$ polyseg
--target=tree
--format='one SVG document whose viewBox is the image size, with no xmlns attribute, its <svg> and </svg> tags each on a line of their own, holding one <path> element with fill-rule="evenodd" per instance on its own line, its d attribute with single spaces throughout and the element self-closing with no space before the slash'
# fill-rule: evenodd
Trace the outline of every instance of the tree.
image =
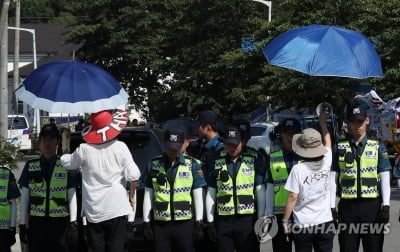
<svg viewBox="0 0 400 252">
<path fill-rule="evenodd" d="M 400 81 L 399 59 L 400 53 L 400 49 L 398 41 L 400 40 L 400 29 L 399 31 L 400 20 L 399 16 L 400 8 L 397 1 L 389 0 L 390 1 L 378 0 L 374 1 L 368 0 L 363 1 L 364 6 L 362 14 L 355 24 L 360 27 L 365 35 L 371 38 L 380 56 L 385 77 L 374 82 L 374 86 L 379 93 L 383 95 L 384 100 L 392 99 L 396 97 L 400 96 L 400 89 L 398 85 Z"/>
<path fill-rule="evenodd" d="M 172 28 L 166 45 L 170 60 L 166 62 L 174 75 L 174 82 L 170 92 L 178 110 L 178 114 L 193 115 L 200 110 L 211 109 L 220 114 L 231 114 L 235 112 L 249 112 L 265 104 L 266 95 L 262 93 L 263 88 L 257 79 L 262 75 L 261 66 L 265 64 L 265 59 L 259 52 L 256 45 L 246 52 L 242 48 L 242 41 L 247 39 L 250 44 L 256 42 L 254 35 L 261 26 L 267 22 L 264 12 L 257 9 L 255 4 L 249 1 L 216 1 L 204 0 L 200 1 L 187 1 L 181 14 L 176 20 L 178 24 Z"/>
<path fill-rule="evenodd" d="M 257 26 L 261 23 L 257 16 L 250 19 L 249 15 L 255 8 L 248 8 L 249 2 L 237 1 L 223 1 L 216 3 L 212 1 L 145 1 L 135 0 L 127 6 L 125 1 L 103 1 L 99 3 L 85 2 L 78 5 L 79 9 L 85 10 L 88 18 L 79 19 L 71 34 L 71 41 L 78 43 L 85 42 L 77 55 L 81 59 L 101 65 L 114 74 L 129 91 L 132 103 L 141 108 L 147 103 L 151 113 L 160 120 L 162 115 L 175 116 L 182 114 L 189 115 L 207 106 L 215 108 L 216 112 L 225 110 L 224 106 L 231 103 L 230 110 L 240 108 L 244 105 L 255 103 L 241 89 L 254 90 L 251 86 L 257 79 L 253 71 L 260 72 L 259 64 L 265 64 L 265 60 L 252 52 L 246 54 L 241 48 L 242 38 L 251 36 Z M 249 62 L 251 58 L 258 59 L 257 63 Z M 167 113 L 163 110 L 169 108 Z"/>
<path fill-rule="evenodd" d="M 0 137 L 0 167 L 7 167 L 11 169 L 18 169 L 18 166 L 17 161 L 21 159 L 22 157 L 22 153 L 18 151 L 18 146 L 13 145 L 4 140 L 4 138 Z"/>
<path fill-rule="evenodd" d="M 82 60 L 97 64 L 107 69 L 127 88 L 130 95 L 130 101 L 139 109 L 148 107 L 150 120 L 160 121 L 181 115 L 192 116 L 202 109 L 212 109 L 218 113 L 230 116 L 237 112 L 246 113 L 265 105 L 267 96 L 272 97 L 272 104 L 287 107 L 314 106 L 323 101 L 331 102 L 340 112 L 346 100 L 348 85 L 356 83 L 369 83 L 382 94 L 389 98 L 398 96 L 400 91 L 396 84 L 400 75 L 397 68 L 399 51 L 398 13 L 400 8 L 394 0 L 349 0 L 322 1 L 308 0 L 301 1 L 289 0 L 274 2 L 272 23 L 267 22 L 266 7 L 256 2 L 248 0 L 168 0 L 164 1 L 146 0 L 131 0 L 73 1 L 68 4 L 64 1 L 42 0 L 34 4 L 46 2 L 51 3 L 53 7 L 52 21 L 58 20 L 58 14 L 70 22 L 75 20 L 69 40 L 83 45 L 77 55 Z M 294 71 L 268 65 L 260 49 L 280 34 L 290 29 L 313 23 L 338 26 L 358 31 L 369 37 L 376 47 L 381 57 L 385 75 L 383 79 L 358 80 L 349 78 L 311 77 Z M 24 1 L 25 5 L 31 1 Z"/>
<path fill-rule="evenodd" d="M 72 7 L 74 3 L 81 0 L 21 0 L 21 23 L 53 23 L 68 24 L 72 23 L 75 18 L 73 12 Z M 14 23 L 15 15 L 15 3 L 13 0 L 11 3 L 9 15 L 9 23 Z M 79 11 L 77 14 L 79 15 Z"/>
</svg>

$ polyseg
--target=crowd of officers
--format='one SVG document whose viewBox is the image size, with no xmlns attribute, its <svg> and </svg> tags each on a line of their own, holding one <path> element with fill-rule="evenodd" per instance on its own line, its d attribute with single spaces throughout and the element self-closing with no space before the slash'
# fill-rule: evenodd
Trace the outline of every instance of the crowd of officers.
<svg viewBox="0 0 400 252">
<path fill-rule="evenodd" d="M 294 118 L 287 118 L 281 121 L 274 131 L 274 136 L 280 140 L 280 148 L 266 156 L 246 146 L 250 136 L 250 123 L 245 120 L 236 120 L 226 126 L 224 133 L 220 136 L 217 129 L 217 116 L 211 111 L 203 111 L 198 114 L 198 135 L 204 142 L 197 157 L 189 156 L 186 151 L 189 144 L 188 133 L 184 128 L 171 128 L 164 132 L 164 152 L 151 160 L 140 178 L 145 186 L 144 202 L 131 201 L 132 204 L 143 204 L 143 231 L 146 239 L 152 241 L 154 250 L 160 252 L 210 251 L 230 252 L 259 251 L 260 244 L 254 231 L 254 224 L 259 217 L 276 216 L 278 231 L 272 241 L 274 251 L 292 251 L 292 241 L 297 251 L 332 251 L 333 235 L 322 250 L 316 245 L 321 236 L 313 234 L 301 238 L 287 230 L 287 224 L 296 220 L 286 212 L 289 193 L 285 184 L 293 167 L 305 160 L 293 150 L 293 136 L 302 133 L 301 123 Z M 329 194 L 333 190 L 340 200 L 338 206 L 334 200 L 324 205 L 331 213 L 326 222 L 350 224 L 365 223 L 389 223 L 390 183 L 391 167 L 385 146 L 377 141 L 369 139 L 366 133 L 369 121 L 365 108 L 358 105 L 348 106 L 345 120 L 349 130 L 347 138 L 339 142 L 333 149 L 331 169 L 329 175 L 336 185 L 325 184 Z M 39 139 L 42 154 L 40 158 L 28 162 L 18 183 L 27 200 L 22 200 L 21 214 L 30 218 L 21 218 L 19 233 L 22 241 L 28 242 L 30 251 L 66 251 L 68 231 L 77 218 L 73 190 L 78 182 L 71 172 L 67 174 L 55 152 L 57 143 L 53 147 L 41 142 L 51 142 L 51 138 L 59 139 L 53 130 L 42 129 Z M 15 243 L 16 223 L 16 200 L 20 195 L 16 181 L 9 169 L 0 168 L 0 251 L 10 251 L 10 246 Z M 352 232 L 346 224 L 339 234 L 340 252 L 357 252 L 362 241 L 363 251 L 383 251 L 383 233 L 368 232 L 361 234 Z M 303 205 L 299 201 L 291 210 L 296 214 L 309 206 L 312 215 L 312 205 Z M 313 222 L 306 225 L 319 225 L 324 223 Z"/>
</svg>

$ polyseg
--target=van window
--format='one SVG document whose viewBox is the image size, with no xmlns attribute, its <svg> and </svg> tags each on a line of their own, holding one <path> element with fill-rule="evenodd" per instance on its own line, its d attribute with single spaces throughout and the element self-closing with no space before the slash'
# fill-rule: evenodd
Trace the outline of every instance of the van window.
<svg viewBox="0 0 400 252">
<path fill-rule="evenodd" d="M 25 118 L 21 117 L 9 117 L 8 120 L 8 128 L 9 130 L 16 129 L 24 129 L 28 128 L 27 122 L 26 122 Z"/>
<path fill-rule="evenodd" d="M 14 145 L 19 146 L 19 150 L 24 151 L 29 151 L 31 148 L 32 143 L 31 142 L 31 133 L 28 122 L 25 116 L 21 115 L 8 115 L 8 132 L 7 141 Z"/>
<path fill-rule="evenodd" d="M 253 126 L 251 128 L 251 136 L 262 136 L 267 128 L 263 127 L 259 127 Z"/>
</svg>

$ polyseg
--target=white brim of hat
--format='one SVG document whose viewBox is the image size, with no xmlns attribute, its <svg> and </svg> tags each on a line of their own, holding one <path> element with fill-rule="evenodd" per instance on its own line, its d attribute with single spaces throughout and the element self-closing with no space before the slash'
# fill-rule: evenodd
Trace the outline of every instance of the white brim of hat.
<svg viewBox="0 0 400 252">
<path fill-rule="evenodd" d="M 305 148 L 300 145 L 299 140 L 302 135 L 303 134 L 297 134 L 293 136 L 292 143 L 292 149 L 298 156 L 306 158 L 316 158 L 324 155 L 327 151 L 324 145 L 322 144 L 319 145 L 319 146 L 311 148 Z"/>
</svg>

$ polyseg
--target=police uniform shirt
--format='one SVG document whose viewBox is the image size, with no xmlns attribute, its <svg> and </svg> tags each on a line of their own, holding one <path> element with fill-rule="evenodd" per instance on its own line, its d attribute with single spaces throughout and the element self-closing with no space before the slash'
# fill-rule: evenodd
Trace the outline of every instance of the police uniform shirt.
<svg viewBox="0 0 400 252">
<path fill-rule="evenodd" d="M 15 199 L 19 197 L 21 195 L 17 185 L 16 180 L 14 175 L 10 170 L 9 175 L 9 177 L 7 197 L 8 200 Z M 0 167 L 0 169 L 5 169 L 9 170 L 6 168 Z"/>
<path fill-rule="evenodd" d="M 228 172 L 230 176 L 232 179 L 236 179 L 236 176 L 242 162 L 243 156 L 244 155 L 239 156 L 235 163 L 231 160 L 230 159 L 228 155 L 226 155 L 225 160 L 227 167 Z M 254 183 L 254 187 L 264 184 L 264 175 L 260 166 L 257 166 L 258 161 L 256 159 L 254 163 L 255 165 L 255 172 Z M 215 188 L 217 188 L 217 184 L 214 171 L 209 173 L 211 174 L 209 179 L 208 186 Z M 211 178 L 212 175 L 212 180 Z"/>
<path fill-rule="evenodd" d="M 214 148 L 211 158 L 215 158 L 219 156 L 219 151 L 223 149 L 224 147 L 223 143 L 221 140 L 220 136 L 218 134 L 213 138 L 209 140 L 209 141 L 205 143 L 202 149 L 202 161 L 203 163 L 205 158 L 204 154 L 209 151 L 213 149 L 211 148 Z"/>
<path fill-rule="evenodd" d="M 48 182 L 50 181 L 50 178 L 53 172 L 58 157 L 55 155 L 49 159 L 46 159 L 42 154 L 39 159 L 41 168 L 41 173 L 44 179 Z M 34 161 L 32 160 L 31 160 L 27 162 L 26 163 L 20 177 L 19 182 L 19 186 L 29 188 L 29 162 Z M 67 184 L 67 189 L 77 187 L 79 184 L 79 174 L 75 171 L 68 171 Z"/>
<path fill-rule="evenodd" d="M 396 156 L 395 161 L 395 163 L 393 169 L 393 178 L 398 179 L 400 179 L 400 161 L 399 156 Z"/>
<path fill-rule="evenodd" d="M 209 150 L 213 147 L 218 147 L 219 145 L 223 145 L 223 144 L 220 140 L 220 136 L 217 134 L 214 138 L 210 139 L 204 146 L 207 150 Z"/>
<path fill-rule="evenodd" d="M 173 185 L 179 165 L 184 164 L 185 160 L 185 157 L 181 152 L 177 160 L 178 161 L 173 164 L 170 163 L 165 153 L 164 152 L 159 163 L 164 163 L 164 168 L 166 173 L 167 179 L 171 186 Z M 200 188 L 207 185 L 201 169 L 201 164 L 198 160 L 192 159 L 192 166 L 193 184 L 192 189 Z M 150 162 L 148 166 L 142 177 L 145 187 L 153 188 L 152 178 L 150 176 L 152 168 L 152 163 Z M 191 158 L 193 157 L 188 157 Z"/>
<path fill-rule="evenodd" d="M 289 174 L 293 166 L 297 164 L 299 160 L 297 154 L 292 151 L 286 149 L 282 149 L 286 167 L 287 167 L 288 174 Z M 273 179 L 271 172 L 270 163 L 270 156 L 268 155 L 266 159 L 266 173 L 265 177 L 266 183 L 274 184 Z"/>
<path fill-rule="evenodd" d="M 385 145 L 380 143 L 379 145 L 378 156 L 378 162 L 377 169 L 378 173 L 392 170 L 391 166 L 390 161 L 387 154 L 382 154 L 388 151 L 387 150 L 385 146 Z M 349 140 L 349 141 L 352 151 L 353 154 L 356 158 L 357 152 L 360 157 L 364 150 L 365 146 L 367 142 L 368 138 L 367 136 L 364 137 L 360 143 L 356 146 L 354 138 L 353 139 L 350 135 Z M 332 162 L 332 170 L 340 174 L 340 170 L 338 160 L 338 154 L 337 147 L 336 145 L 334 156 L 335 157 Z"/>
<path fill-rule="evenodd" d="M 211 181 L 208 181 L 208 180 L 210 176 L 210 171 L 212 171 L 214 162 L 220 155 L 220 151 L 224 148 L 223 142 L 222 142 L 220 137 L 218 134 L 213 138 L 211 139 L 204 145 L 201 158 L 202 163 L 203 167 L 202 168 L 205 174 L 207 182 L 207 184 Z M 211 152 L 209 153 L 206 152 Z"/>
</svg>

